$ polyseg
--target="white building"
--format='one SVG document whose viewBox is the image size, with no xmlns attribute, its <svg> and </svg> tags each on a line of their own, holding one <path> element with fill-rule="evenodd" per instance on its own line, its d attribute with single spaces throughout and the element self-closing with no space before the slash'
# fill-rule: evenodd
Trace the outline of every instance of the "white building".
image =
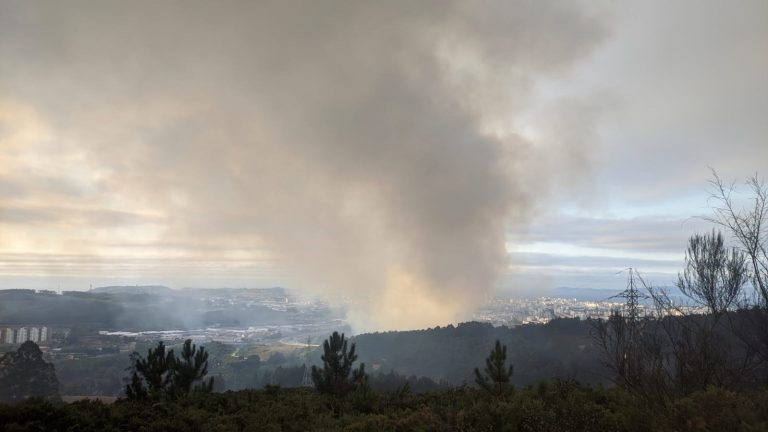
<svg viewBox="0 0 768 432">
<path fill-rule="evenodd" d="M 4 329 L 4 342 L 7 344 L 13 344 L 15 341 L 15 329 L 9 327 Z"/>
<path fill-rule="evenodd" d="M 28 330 L 26 327 L 22 327 L 17 330 L 16 341 L 16 343 L 19 344 L 25 342 L 30 339 L 29 338 Z"/>
<path fill-rule="evenodd" d="M 29 330 L 29 340 L 36 343 L 40 342 L 40 329 L 37 327 L 30 327 Z"/>
<path fill-rule="evenodd" d="M 23 342 L 30 341 L 37 343 L 48 342 L 50 334 L 50 329 L 45 326 L 5 326 L 0 328 L 0 344 L 22 344 Z"/>
</svg>

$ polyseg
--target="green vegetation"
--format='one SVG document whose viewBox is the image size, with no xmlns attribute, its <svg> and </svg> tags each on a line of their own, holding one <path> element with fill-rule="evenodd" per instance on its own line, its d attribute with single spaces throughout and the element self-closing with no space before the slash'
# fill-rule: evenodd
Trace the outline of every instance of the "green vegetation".
<svg viewBox="0 0 768 432">
<path fill-rule="evenodd" d="M 494 348 L 486 360 L 486 365 L 482 374 L 478 368 L 475 368 L 475 381 L 479 388 L 496 397 L 501 397 L 507 395 L 513 388 L 510 383 L 510 379 L 513 373 L 513 366 L 506 367 L 506 357 L 507 347 L 502 345 L 499 340 L 496 340 Z"/>
<path fill-rule="evenodd" d="M 603 364 L 601 351 L 591 335 L 592 327 L 589 321 L 574 319 L 557 319 L 543 325 L 524 325 L 512 328 L 494 326 L 488 323 L 470 322 L 421 330 L 375 333 L 359 335 L 354 337 L 360 362 L 364 362 L 374 376 L 373 367 L 377 365 L 381 371 L 393 371 L 406 376 L 426 377 L 436 382 L 456 385 L 475 382 L 474 367 L 483 366 L 488 353 L 497 340 L 508 347 L 507 362 L 516 366 L 510 382 L 518 387 L 536 384 L 543 380 L 572 378 L 584 384 L 611 385 L 610 372 Z"/>
<path fill-rule="evenodd" d="M 184 343 L 180 357 L 176 357 L 173 350 L 167 350 L 163 342 L 159 342 L 156 348 L 149 348 L 146 359 L 136 352 L 131 355 L 131 374 L 130 381 L 126 387 L 125 394 L 128 399 L 142 400 L 174 399 L 188 396 L 192 391 L 207 393 L 213 390 L 213 377 L 206 381 L 205 377 L 208 372 L 208 354 L 203 347 L 197 348 L 189 338 Z"/>
<path fill-rule="evenodd" d="M 339 397 L 345 396 L 357 386 L 365 383 L 367 379 L 363 363 L 358 369 L 353 371 L 352 367 L 357 358 L 354 342 L 349 349 L 344 335 L 334 332 L 323 344 L 324 353 L 322 357 L 323 365 L 322 369 L 312 366 L 312 379 L 316 388 L 320 393 L 324 393 Z M 352 376 L 350 381 L 350 372 Z"/>
<path fill-rule="evenodd" d="M 17 351 L 4 354 L 0 359 L 0 402 L 15 402 L 31 398 L 43 398 L 54 399 L 58 398 L 58 381 L 55 374 L 54 366 L 43 359 L 43 354 L 37 344 L 28 340 L 20 346 Z"/>
<path fill-rule="evenodd" d="M 485 399 L 482 391 L 464 387 L 422 394 L 402 392 L 370 392 L 365 399 L 345 398 L 342 416 L 335 415 L 332 408 L 334 398 L 309 389 L 247 390 L 237 392 L 197 394 L 175 401 L 155 403 L 123 399 L 111 405 L 88 401 L 60 405 L 32 399 L 14 406 L 0 405 L 0 429 L 11 431 L 155 431 L 159 432 L 188 431 L 446 431 L 722 431 L 755 431 L 768 429 L 768 392 L 740 393 L 712 388 L 678 399 L 667 408 L 652 410 L 640 400 L 619 388 L 608 389 L 586 387 L 570 381 L 556 381 L 524 388 L 503 399 Z"/>
<path fill-rule="evenodd" d="M 125 387 L 124 380 L 126 368 L 130 367 L 130 358 L 125 354 L 111 354 L 92 357 L 85 357 L 74 360 L 63 359 L 53 362 L 59 382 L 59 391 L 61 395 L 72 395 L 76 396 L 83 395 L 116 396 L 122 393 Z"/>
<path fill-rule="evenodd" d="M 678 287 L 694 304 L 705 308 L 706 314 L 694 314 L 671 299 L 664 290 L 647 286 L 639 276 L 631 275 L 630 289 L 624 294 L 628 300 L 624 311 L 616 311 L 609 320 L 595 322 L 595 340 L 603 348 L 605 362 L 614 373 L 616 384 L 653 405 L 662 406 L 674 404 L 677 399 L 713 388 L 741 391 L 764 389 L 768 371 L 762 340 L 768 321 L 766 317 L 768 298 L 738 304 L 745 296 L 745 284 L 750 279 L 745 253 L 735 248 L 727 249 L 719 232 L 691 237 L 686 255 L 686 268 L 679 276 Z M 647 296 L 655 306 L 656 314 L 652 317 L 640 317 L 633 311 L 633 303 L 639 296 Z M 634 287 L 635 281 L 646 290 L 647 295 Z"/>
</svg>

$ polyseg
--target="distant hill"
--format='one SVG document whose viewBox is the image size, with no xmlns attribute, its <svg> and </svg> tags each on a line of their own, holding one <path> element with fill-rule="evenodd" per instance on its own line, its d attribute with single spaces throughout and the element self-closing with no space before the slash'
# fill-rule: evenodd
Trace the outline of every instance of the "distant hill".
<svg viewBox="0 0 768 432">
<path fill-rule="evenodd" d="M 282 293 L 282 289 L 244 289 L 237 292 L 238 296 L 222 301 L 211 300 L 217 293 L 223 297 L 232 296 L 232 291 L 205 291 L 183 290 L 176 290 L 162 286 L 111 286 L 95 288 L 89 291 L 65 291 L 60 295 L 53 292 L 17 289 L 0 291 L 0 324 L 41 324 L 64 327 L 85 326 L 106 330 L 165 330 L 198 328 L 206 326 L 231 326 L 236 327 L 267 324 L 286 324 L 292 322 L 299 312 L 295 310 L 275 310 L 256 302 L 273 300 Z"/>
<path fill-rule="evenodd" d="M 587 301 L 604 301 L 622 292 L 623 290 L 607 289 L 581 288 L 560 287 L 553 289 L 551 296 L 553 297 L 566 298 Z M 671 286 L 660 287 L 667 291 L 668 295 L 673 298 L 679 300 L 684 297 L 677 287 Z"/>
<path fill-rule="evenodd" d="M 49 292 L 36 292 L 32 290 L 0 290 L 0 324 L 38 324 L 69 327 L 80 324 L 96 325 L 106 328 L 115 327 L 117 318 L 123 314 L 124 309 L 110 298 L 110 294 L 100 294 L 84 292 L 65 292 L 61 295 Z"/>
<path fill-rule="evenodd" d="M 193 292 L 201 295 L 216 296 L 239 296 L 263 298 L 272 297 L 280 297 L 288 295 L 286 289 L 281 287 L 259 288 L 233 288 L 221 287 L 219 288 L 183 288 L 178 291 Z"/>
<path fill-rule="evenodd" d="M 616 295 L 622 291 L 620 290 L 606 289 L 582 288 L 559 287 L 552 290 L 552 297 L 566 298 L 570 298 L 585 301 L 601 301 Z"/>
<path fill-rule="evenodd" d="M 136 285 L 132 286 L 109 286 L 93 288 L 89 292 L 96 293 L 125 294 L 134 295 L 137 294 L 144 294 L 167 295 L 173 294 L 176 290 L 165 286 L 155 285 Z"/>
</svg>

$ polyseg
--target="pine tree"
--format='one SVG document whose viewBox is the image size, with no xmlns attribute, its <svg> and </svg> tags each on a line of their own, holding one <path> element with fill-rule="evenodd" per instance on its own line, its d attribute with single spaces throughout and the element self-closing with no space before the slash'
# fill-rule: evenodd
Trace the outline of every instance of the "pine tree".
<svg viewBox="0 0 768 432">
<path fill-rule="evenodd" d="M 131 379 L 126 388 L 126 396 L 130 399 L 159 398 L 165 396 L 168 392 L 172 378 L 172 372 L 175 360 L 173 350 L 167 350 L 164 342 L 160 341 L 155 349 L 150 348 L 147 353 L 147 357 L 143 358 L 139 353 L 135 352 L 131 355 Z"/>
<path fill-rule="evenodd" d="M 512 390 L 512 386 L 510 383 L 510 379 L 513 373 L 513 366 L 505 367 L 506 357 L 506 346 L 501 344 L 499 340 L 496 340 L 494 348 L 486 360 L 486 365 L 482 374 L 478 368 L 475 368 L 475 381 L 479 387 L 493 396 L 504 396 Z"/>
<path fill-rule="evenodd" d="M 130 399 L 141 399 L 176 398 L 188 395 L 192 391 L 211 392 L 213 387 L 213 377 L 206 382 L 204 378 L 208 371 L 208 353 L 203 347 L 197 348 L 190 339 L 186 339 L 182 348 L 181 357 L 177 358 L 172 350 L 167 350 L 163 342 L 159 341 L 156 348 L 148 350 L 146 359 L 136 352 L 131 355 L 131 376 L 126 388 L 126 397 Z"/>
<path fill-rule="evenodd" d="M 172 375 L 171 385 L 176 396 L 182 396 L 187 395 L 193 391 L 211 392 L 213 387 L 213 377 L 206 381 L 204 379 L 208 371 L 208 354 L 203 346 L 198 349 L 191 339 L 187 339 L 184 344 L 181 353 L 181 357 L 175 360 Z"/>
<path fill-rule="evenodd" d="M 364 385 L 367 380 L 363 363 L 358 369 L 353 371 L 352 366 L 357 357 L 355 353 L 355 344 L 353 343 L 349 349 L 344 335 L 334 332 L 323 344 L 324 353 L 322 357 L 323 365 L 322 369 L 312 366 L 312 379 L 318 392 L 334 395 L 338 397 L 344 396 L 354 389 L 357 384 Z M 350 381 L 350 374 L 353 375 Z"/>
</svg>

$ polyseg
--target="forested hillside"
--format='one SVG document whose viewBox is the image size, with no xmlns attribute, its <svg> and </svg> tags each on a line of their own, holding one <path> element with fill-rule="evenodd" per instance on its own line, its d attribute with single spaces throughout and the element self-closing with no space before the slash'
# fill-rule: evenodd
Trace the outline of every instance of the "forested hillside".
<svg viewBox="0 0 768 432">
<path fill-rule="evenodd" d="M 156 289 L 140 289 L 132 287 L 106 287 L 83 292 L 77 291 L 65 291 L 60 295 L 54 292 L 19 289 L 0 290 L 0 324 L 39 324 L 64 327 L 89 326 L 99 330 L 124 330 L 128 331 L 186 329 L 212 325 L 231 326 L 241 326 L 257 324 L 279 324 L 291 322 L 295 311 L 277 311 L 261 305 L 213 305 L 202 300 L 200 295 L 211 291 L 197 290 L 176 291 L 163 287 L 138 287 Z M 222 289 L 219 296 L 229 291 Z"/>
<path fill-rule="evenodd" d="M 354 338 L 360 353 L 360 360 L 369 365 L 376 365 L 385 370 L 393 369 L 403 375 L 412 375 L 429 377 L 437 381 L 444 380 L 456 385 L 473 382 L 472 368 L 481 363 L 487 354 L 487 348 L 497 339 L 510 348 L 508 352 L 510 362 L 515 365 L 514 384 L 525 385 L 552 378 L 576 379 L 584 383 L 608 383 L 610 374 L 601 363 L 600 354 L 591 335 L 592 325 L 588 322 L 575 319 L 558 319 L 543 325 L 526 325 L 514 328 L 500 327 L 474 322 L 419 331 L 391 332 L 366 334 Z"/>
</svg>

